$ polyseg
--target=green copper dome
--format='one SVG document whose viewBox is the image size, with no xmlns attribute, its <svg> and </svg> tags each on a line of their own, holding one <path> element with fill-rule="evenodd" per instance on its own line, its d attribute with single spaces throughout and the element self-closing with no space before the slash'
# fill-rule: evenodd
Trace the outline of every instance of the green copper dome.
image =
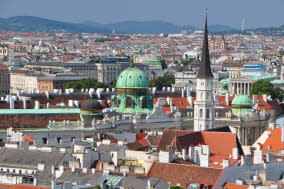
<svg viewBox="0 0 284 189">
<path fill-rule="evenodd" d="M 132 65 L 132 66 L 123 71 L 122 71 L 117 80 L 116 84 L 116 88 L 148 88 L 148 82 L 147 78 L 144 73 L 144 72 Z"/>
<path fill-rule="evenodd" d="M 243 94 L 242 94 L 235 96 L 232 102 L 232 111 L 233 115 L 237 116 L 242 115 L 244 115 L 250 113 L 252 111 L 251 106 L 252 108 L 252 103 L 251 99 L 247 96 Z"/>
<path fill-rule="evenodd" d="M 250 106 L 252 105 L 252 101 L 251 100 L 248 96 L 241 94 L 236 96 L 235 96 L 232 102 L 233 107 L 234 105 L 237 106 Z"/>
</svg>

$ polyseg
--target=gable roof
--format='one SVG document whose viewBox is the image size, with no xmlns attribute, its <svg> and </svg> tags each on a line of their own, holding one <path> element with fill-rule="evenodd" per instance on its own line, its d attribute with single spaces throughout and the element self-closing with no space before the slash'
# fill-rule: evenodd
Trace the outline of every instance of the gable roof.
<svg viewBox="0 0 284 189">
<path fill-rule="evenodd" d="M 274 128 L 276 129 L 272 130 L 270 135 L 267 140 L 266 140 L 261 148 L 262 151 L 277 152 L 278 152 L 284 149 L 284 142 L 281 141 L 281 133 L 283 128 Z"/>
<path fill-rule="evenodd" d="M 221 169 L 210 168 L 206 168 L 192 165 L 188 165 L 171 163 L 167 163 L 153 162 L 153 163 L 147 175 L 148 176 L 160 178 L 164 179 L 166 182 L 170 182 L 172 184 L 170 185 L 175 185 L 179 184 L 184 187 L 186 187 L 186 185 L 190 183 L 194 183 L 205 184 L 213 186 L 217 181 L 219 177 L 222 173 Z"/>
<path fill-rule="evenodd" d="M 158 151 L 166 151 L 169 146 L 171 146 L 177 151 L 181 152 L 183 148 L 184 149 L 188 149 L 191 146 L 204 145 L 208 145 L 210 148 L 210 153 L 214 154 L 218 154 L 229 155 L 232 153 L 232 149 L 237 147 L 237 141 L 236 134 L 232 133 L 224 132 L 196 132 L 185 130 L 164 130 L 163 135 L 162 135 L 158 145 Z"/>
</svg>

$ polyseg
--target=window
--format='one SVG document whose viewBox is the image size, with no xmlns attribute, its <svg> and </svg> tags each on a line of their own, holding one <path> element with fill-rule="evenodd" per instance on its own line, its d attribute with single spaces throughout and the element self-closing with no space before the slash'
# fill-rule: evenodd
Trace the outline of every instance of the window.
<svg viewBox="0 0 284 189">
<path fill-rule="evenodd" d="M 43 138 L 43 144 L 47 144 L 47 138 Z"/>
<path fill-rule="evenodd" d="M 124 104 L 126 104 L 126 108 L 132 108 L 133 106 L 133 101 L 131 97 L 127 97 L 126 99 L 126 103 Z"/>
<path fill-rule="evenodd" d="M 142 100 L 141 104 L 142 102 L 142 108 L 147 108 L 148 104 L 147 103 L 147 97 L 143 97 Z"/>
<path fill-rule="evenodd" d="M 199 113 L 199 117 L 202 118 L 203 116 L 203 109 L 200 109 Z"/>
<path fill-rule="evenodd" d="M 208 108 L 206 111 L 206 118 L 209 119 L 210 117 L 210 110 Z"/>
<path fill-rule="evenodd" d="M 60 144 L 61 144 L 61 137 L 57 137 L 57 143 Z"/>
</svg>

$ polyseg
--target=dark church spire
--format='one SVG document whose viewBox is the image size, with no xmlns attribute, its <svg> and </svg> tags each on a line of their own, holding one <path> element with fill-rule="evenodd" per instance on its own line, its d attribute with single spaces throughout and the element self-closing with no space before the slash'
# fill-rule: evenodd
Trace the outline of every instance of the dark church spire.
<svg viewBox="0 0 284 189">
<path fill-rule="evenodd" d="M 213 75 L 211 71 L 210 62 L 209 54 L 208 43 L 208 38 L 207 21 L 207 8 L 206 10 L 206 14 L 204 30 L 204 37 L 203 42 L 202 53 L 200 67 L 199 72 L 197 76 L 198 79 L 206 79 L 213 78 Z"/>
</svg>

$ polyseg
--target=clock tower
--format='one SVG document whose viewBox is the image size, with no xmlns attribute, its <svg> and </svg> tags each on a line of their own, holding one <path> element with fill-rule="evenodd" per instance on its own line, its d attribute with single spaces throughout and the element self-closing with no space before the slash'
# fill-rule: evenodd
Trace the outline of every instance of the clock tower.
<svg viewBox="0 0 284 189">
<path fill-rule="evenodd" d="M 202 51 L 202 55 L 200 64 L 200 68 L 197 77 L 196 96 L 196 100 L 194 104 L 194 131 L 199 131 L 206 130 L 210 129 L 214 127 L 215 113 L 214 105 L 215 106 L 213 95 L 213 75 L 211 70 L 210 63 L 208 44 L 208 40 L 207 19 L 207 8 L 206 10 L 206 14 L 204 31 L 204 35 Z"/>
</svg>

